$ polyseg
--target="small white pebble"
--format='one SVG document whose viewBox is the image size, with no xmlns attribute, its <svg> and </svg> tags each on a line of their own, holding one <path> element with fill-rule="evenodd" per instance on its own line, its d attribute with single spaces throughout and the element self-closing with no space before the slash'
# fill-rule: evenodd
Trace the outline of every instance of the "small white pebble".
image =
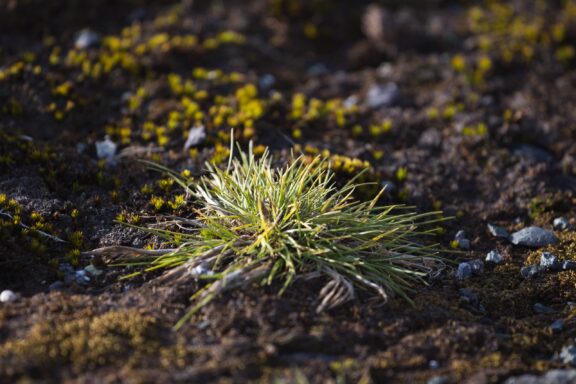
<svg viewBox="0 0 576 384">
<path fill-rule="evenodd" d="M 501 263 L 503 260 L 503 258 L 501 254 L 496 250 L 491 250 L 487 255 L 485 261 L 497 264 Z"/>
<path fill-rule="evenodd" d="M 454 239 L 458 240 L 462 239 L 466 239 L 466 234 L 464 230 L 459 230 L 456 234 L 454 238 Z"/>
<path fill-rule="evenodd" d="M 105 159 L 109 163 L 113 163 L 117 148 L 117 144 L 112 141 L 108 135 L 106 135 L 104 141 L 98 141 L 95 143 L 97 155 L 98 159 Z"/>
<path fill-rule="evenodd" d="M 205 127 L 202 125 L 198 126 L 194 126 L 189 130 L 188 137 L 185 143 L 184 148 L 185 151 L 189 150 L 191 147 L 195 147 L 201 143 L 206 139 L 206 136 Z"/>
<path fill-rule="evenodd" d="M 77 37 L 74 44 L 76 48 L 82 50 L 90 48 L 94 46 L 98 43 L 100 38 L 97 33 L 88 29 L 80 31 Z"/>
<path fill-rule="evenodd" d="M 571 228 L 571 225 L 568 220 L 564 217 L 558 217 L 553 220 L 553 226 L 555 230 L 559 231 L 563 231 Z"/>
<path fill-rule="evenodd" d="M 0 302 L 4 303 L 8 303 L 16 301 L 18 297 L 17 296 L 13 291 L 9 290 L 5 290 L 0 293 Z"/>
</svg>

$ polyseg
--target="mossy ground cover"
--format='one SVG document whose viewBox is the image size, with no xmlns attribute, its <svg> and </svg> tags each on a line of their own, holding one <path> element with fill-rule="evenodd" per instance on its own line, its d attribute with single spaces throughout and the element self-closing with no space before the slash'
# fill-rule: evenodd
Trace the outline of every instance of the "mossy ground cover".
<svg viewBox="0 0 576 384">
<path fill-rule="evenodd" d="M 575 218 L 576 156 L 575 54 L 576 4 L 571 0 L 550 2 L 450 1 L 394 3 L 351 2 L 268 0 L 210 2 L 19 0 L 0 3 L 0 285 L 23 295 L 16 303 L 0 306 L 0 380 L 98 381 L 423 382 L 436 375 L 452 381 L 498 382 L 509 376 L 567 367 L 552 356 L 576 336 L 574 309 L 567 304 L 576 297 L 575 271 L 548 273 L 531 280 L 521 278 L 520 267 L 537 262 L 541 252 L 514 246 L 488 235 L 486 222 L 516 230 L 531 224 L 551 228 L 554 217 Z M 448 269 L 409 295 L 414 305 L 392 299 L 385 305 L 364 291 L 346 305 L 317 314 L 318 294 L 327 281 L 300 280 L 278 297 L 282 284 L 247 287 L 220 295 L 194 313 L 192 322 L 175 333 L 171 327 L 188 311 L 191 296 L 203 286 L 195 280 L 164 286 L 155 271 L 124 280 L 123 276 L 143 270 L 135 265 L 110 266 L 86 286 L 67 282 L 61 290 L 49 292 L 49 285 L 65 278 L 62 265 L 80 269 L 93 262 L 85 251 L 114 244 L 150 250 L 171 247 L 162 238 L 134 227 L 164 225 L 176 216 L 195 219 L 186 192 L 171 178 L 142 166 L 142 159 L 167 166 L 192 186 L 206 174 L 205 161 L 225 168 L 230 151 L 230 127 L 243 149 L 252 140 L 256 157 L 269 147 L 275 167 L 287 166 L 293 152 L 307 161 L 320 157 L 333 171 L 339 187 L 362 172 L 359 182 L 376 182 L 356 192 L 358 200 L 370 200 L 384 183 L 388 186 L 379 203 L 412 205 L 417 212 L 441 211 L 435 219 L 451 217 L 431 239 L 449 248 L 457 230 L 465 229 L 472 245 L 470 252 L 444 255 L 456 261 L 480 258 L 494 248 L 504 255 L 504 264 L 487 268 L 483 276 L 457 282 Z M 575 259 L 574 231 L 556 232 L 561 241 L 548 249 L 562 259 Z M 95 145 L 107 135 L 119 146 L 113 163 L 97 159 Z M 88 48 L 75 45 L 77 37 L 85 27 L 99 34 L 99 40 Z M 197 145 L 184 149 L 191 128 L 203 126 L 207 137 Z M 472 289 L 485 309 L 460 301 L 460 288 Z M 532 307 L 539 302 L 556 310 L 552 314 L 535 314 Z M 550 323 L 563 318 L 564 331 L 552 333 Z"/>
</svg>

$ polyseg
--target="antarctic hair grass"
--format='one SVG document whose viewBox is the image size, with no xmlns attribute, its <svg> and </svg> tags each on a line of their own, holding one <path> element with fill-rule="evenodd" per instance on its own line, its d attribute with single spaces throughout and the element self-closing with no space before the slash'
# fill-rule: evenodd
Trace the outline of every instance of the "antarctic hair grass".
<svg viewBox="0 0 576 384">
<path fill-rule="evenodd" d="M 202 279 L 207 283 L 191 297 L 192 306 L 176 325 L 178 329 L 201 308 L 223 292 L 247 286 L 255 282 L 275 286 L 278 281 L 280 294 L 297 278 L 322 277 L 328 281 L 318 294 L 318 312 L 335 307 L 354 298 L 356 289 L 363 288 L 376 294 L 384 301 L 395 295 L 410 301 L 408 294 L 415 285 L 425 283 L 425 277 L 443 266 L 438 244 L 424 244 L 423 238 L 437 233 L 436 224 L 443 220 L 438 212 L 416 213 L 412 208 L 400 205 L 377 206 L 383 190 L 370 201 L 358 201 L 352 195 L 360 185 L 356 177 L 341 187 L 337 186 L 328 162 L 318 157 L 309 162 L 302 156 L 294 158 L 284 167 L 274 169 L 268 149 L 259 159 L 254 156 L 251 143 L 247 153 L 239 149 L 239 156 L 235 158 L 232 147 L 227 166 L 223 169 L 207 163 L 208 174 L 194 183 L 171 170 L 156 164 L 150 166 L 165 173 L 183 188 L 193 209 L 194 219 L 171 218 L 172 225 L 143 228 L 177 247 L 171 249 L 141 254 L 148 264 L 144 271 L 163 269 L 168 270 L 158 280 L 166 284 L 189 279 Z"/>
</svg>

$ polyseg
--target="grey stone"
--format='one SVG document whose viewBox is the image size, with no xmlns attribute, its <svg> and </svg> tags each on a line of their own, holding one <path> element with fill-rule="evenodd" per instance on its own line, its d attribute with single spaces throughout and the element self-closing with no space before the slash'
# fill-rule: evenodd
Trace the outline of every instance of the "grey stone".
<svg viewBox="0 0 576 384">
<path fill-rule="evenodd" d="M 548 152 L 542 149 L 535 146 L 529 145 L 519 145 L 513 151 L 515 155 L 522 157 L 534 162 L 540 162 L 544 163 L 546 162 L 550 162 L 554 159 Z"/>
<path fill-rule="evenodd" d="M 380 183 L 381 187 L 385 189 L 386 192 L 390 193 L 396 190 L 397 188 L 395 183 L 391 181 L 387 180 L 385 180 Z"/>
<path fill-rule="evenodd" d="M 5 303 L 10 303 L 15 301 L 18 299 L 18 295 L 11 290 L 3 290 L 0 294 L 0 302 Z"/>
<path fill-rule="evenodd" d="M 422 133 L 419 139 L 419 145 L 424 147 L 431 148 L 436 148 L 441 146 L 443 139 L 442 135 L 438 130 L 433 128 L 429 128 Z"/>
<path fill-rule="evenodd" d="M 190 149 L 190 148 L 198 145 L 204 141 L 206 137 L 205 129 L 206 128 L 202 125 L 198 126 L 194 126 L 190 129 L 188 133 L 188 137 L 184 145 L 184 150 L 186 151 Z"/>
<path fill-rule="evenodd" d="M 509 239 L 510 235 L 506 229 L 502 228 L 502 227 L 490 224 L 487 224 L 488 229 L 491 235 L 495 237 L 506 238 L 504 239 Z"/>
<path fill-rule="evenodd" d="M 90 48 L 99 43 L 100 37 L 97 33 L 93 31 L 88 29 L 83 29 L 85 30 L 80 31 L 76 39 L 74 44 L 76 48 L 81 50 Z"/>
<path fill-rule="evenodd" d="M 486 256 L 486 257 L 485 261 L 489 263 L 499 264 L 500 263 L 503 261 L 503 258 L 501 254 L 496 250 L 491 250 Z"/>
<path fill-rule="evenodd" d="M 88 266 L 84 268 L 84 271 L 90 275 L 94 276 L 98 276 L 104 273 L 104 271 L 100 269 L 99 269 L 93 265 L 88 265 Z"/>
<path fill-rule="evenodd" d="M 511 235 L 510 240 L 514 245 L 518 245 L 530 247 L 540 247 L 552 244 L 556 244 L 558 242 L 558 238 L 551 232 L 535 226 L 531 226 L 516 232 Z"/>
<path fill-rule="evenodd" d="M 64 284 L 63 282 L 58 280 L 51 284 L 50 285 L 48 288 L 49 291 L 56 291 L 61 290 L 64 288 Z"/>
<path fill-rule="evenodd" d="M 572 227 L 568 220 L 564 217 L 558 217 L 553 220 L 553 227 L 555 230 L 562 231 L 569 229 Z"/>
<path fill-rule="evenodd" d="M 106 135 L 104 141 L 98 141 L 95 143 L 97 155 L 98 159 L 104 159 L 108 163 L 113 163 L 116 154 L 117 148 L 117 144 L 112 141 L 108 135 Z"/>
<path fill-rule="evenodd" d="M 85 270 L 75 270 L 70 264 L 64 263 L 59 266 L 59 270 L 63 275 L 64 283 L 69 284 L 89 285 L 91 278 Z"/>
<path fill-rule="evenodd" d="M 276 78 L 271 74 L 265 74 L 259 78 L 259 86 L 264 90 L 268 90 L 272 88 L 276 82 Z"/>
<path fill-rule="evenodd" d="M 317 76 L 321 76 L 327 73 L 328 69 L 325 64 L 321 63 L 316 63 L 312 65 L 307 69 L 307 75 L 317 77 Z"/>
<path fill-rule="evenodd" d="M 547 269 L 554 269 L 558 267 L 559 263 L 556 256 L 553 254 L 549 252 L 542 252 L 540 260 L 540 266 Z"/>
<path fill-rule="evenodd" d="M 74 282 L 81 285 L 87 285 L 90 283 L 91 279 L 86 271 L 82 270 L 79 270 L 75 272 L 74 277 Z"/>
<path fill-rule="evenodd" d="M 560 358 L 565 364 L 569 364 L 573 366 L 576 366 L 576 345 L 574 345 L 564 346 L 560 353 Z"/>
<path fill-rule="evenodd" d="M 427 381 L 427 384 L 444 384 L 448 383 L 448 379 L 442 376 L 434 376 Z"/>
<path fill-rule="evenodd" d="M 463 250 L 469 250 L 471 246 L 470 240 L 463 238 L 461 238 L 456 240 L 458 243 L 458 247 Z"/>
<path fill-rule="evenodd" d="M 561 333 L 564 329 L 564 320 L 560 319 L 557 319 L 559 320 L 555 320 L 550 326 L 550 329 L 555 333 Z"/>
<path fill-rule="evenodd" d="M 367 94 L 366 101 L 367 105 L 371 108 L 378 108 L 382 107 L 389 106 L 394 103 L 397 98 L 399 93 L 399 89 L 396 84 L 391 82 L 384 85 L 375 85 L 369 88 Z"/>
<path fill-rule="evenodd" d="M 455 275 L 457 279 L 463 280 L 471 277 L 473 273 L 473 269 L 469 262 L 463 262 L 458 265 L 458 268 Z"/>
<path fill-rule="evenodd" d="M 87 147 L 88 146 L 84 143 L 80 142 L 76 144 L 76 150 L 78 154 L 83 154 Z"/>
<path fill-rule="evenodd" d="M 562 370 L 551 370 L 547 372 L 542 376 L 532 375 L 525 375 L 514 377 L 508 378 L 503 384 L 572 384 L 576 383 L 576 369 Z"/>
<path fill-rule="evenodd" d="M 576 261 L 572 260 L 566 260 L 562 262 L 562 270 L 576 270 Z"/>
<path fill-rule="evenodd" d="M 528 279 L 534 278 L 535 277 L 542 272 L 543 269 L 538 265 L 531 265 L 521 268 L 520 272 L 523 278 Z"/>
<path fill-rule="evenodd" d="M 549 307 L 545 305 L 540 303 L 536 303 L 533 307 L 533 311 L 537 314 L 551 314 L 556 312 L 554 309 Z"/>
<path fill-rule="evenodd" d="M 473 274 L 479 276 L 483 274 L 484 272 L 484 264 L 482 260 L 473 260 L 469 262 L 469 263 L 472 268 L 472 270 Z"/>
<path fill-rule="evenodd" d="M 454 238 L 457 240 L 464 239 L 466 239 L 466 234 L 464 230 L 459 230 L 456 234 Z"/>
<path fill-rule="evenodd" d="M 460 300 L 462 303 L 474 305 L 478 303 L 479 300 L 477 295 L 472 289 L 468 288 L 463 288 L 459 289 Z"/>
<path fill-rule="evenodd" d="M 343 107 L 346 108 L 351 108 L 357 105 L 359 101 L 358 96 L 356 95 L 350 95 L 352 96 L 348 96 L 343 102 Z"/>
</svg>

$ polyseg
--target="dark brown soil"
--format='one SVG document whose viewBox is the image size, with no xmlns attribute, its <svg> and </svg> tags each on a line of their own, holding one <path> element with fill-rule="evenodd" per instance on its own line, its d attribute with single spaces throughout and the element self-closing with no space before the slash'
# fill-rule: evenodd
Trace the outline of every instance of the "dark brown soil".
<svg viewBox="0 0 576 384">
<path fill-rule="evenodd" d="M 9 289 L 21 295 L 15 303 L 0 303 L 0 382 L 426 382 L 435 376 L 448 382 L 493 383 L 515 376 L 570 368 L 556 357 L 563 347 L 576 341 L 576 271 L 548 272 L 527 281 L 520 276 L 520 267 L 538 262 L 541 251 L 515 246 L 488 234 L 487 222 L 514 231 L 533 224 L 551 230 L 553 218 L 564 216 L 576 226 L 576 1 L 541 2 L 453 1 L 402 2 L 267 0 L 234 1 L 72 0 L 11 0 L 0 3 L 0 214 L 0 290 Z M 171 327 L 183 315 L 197 286 L 193 283 L 175 287 L 156 284 L 153 275 L 119 279 L 134 267 L 111 267 L 85 285 L 66 281 L 63 265 L 80 270 L 90 264 L 90 258 L 81 252 L 107 245 L 162 246 L 157 239 L 114 221 L 147 224 L 160 214 L 190 215 L 186 208 L 169 206 L 179 191 L 136 160 L 143 157 L 199 177 L 204 171 L 203 161 L 225 159 L 231 125 L 241 143 L 270 146 L 275 154 L 287 154 L 290 149 L 327 156 L 343 165 L 335 170 L 344 181 L 368 166 L 368 179 L 396 184 L 386 201 L 413 204 L 419 212 L 438 209 L 450 217 L 437 241 L 448 249 L 457 231 L 463 229 L 472 243 L 469 251 L 447 254 L 455 263 L 425 287 L 415 287 L 412 306 L 399 299 L 383 305 L 362 291 L 354 302 L 324 314 L 316 314 L 318 283 L 298 281 L 279 298 L 274 288 L 253 287 L 224 295 L 202 309 L 187 326 L 175 333 Z M 487 267 L 483 275 L 460 281 L 452 274 L 457 262 L 481 258 L 495 248 L 504 255 L 504 263 Z M 548 249 L 562 259 L 576 259 L 576 234 L 573 230 L 555 232 L 561 241 Z M 112 165 L 96 157 L 95 143 L 107 135 L 118 144 L 121 155 Z M 191 152 L 182 150 L 189 127 L 201 123 L 206 127 L 207 139 Z M 99 33 L 99 43 L 87 49 L 73 49 L 77 33 L 86 28 Z M 398 88 L 390 102 L 369 106 L 370 93 L 378 85 Z M 461 288 L 470 288 L 478 297 L 478 302 L 463 301 Z M 553 313 L 537 314 L 532 308 L 537 302 L 552 308 Z M 553 332 L 549 326 L 556 320 L 565 320 L 563 331 Z M 313 117 L 313 98 L 321 101 L 319 117 Z M 62 243 L 39 233 L 38 229 L 68 242 Z M 304 98 L 304 112 L 298 113 L 298 98 Z M 156 210 L 152 198 L 164 202 Z"/>
</svg>

